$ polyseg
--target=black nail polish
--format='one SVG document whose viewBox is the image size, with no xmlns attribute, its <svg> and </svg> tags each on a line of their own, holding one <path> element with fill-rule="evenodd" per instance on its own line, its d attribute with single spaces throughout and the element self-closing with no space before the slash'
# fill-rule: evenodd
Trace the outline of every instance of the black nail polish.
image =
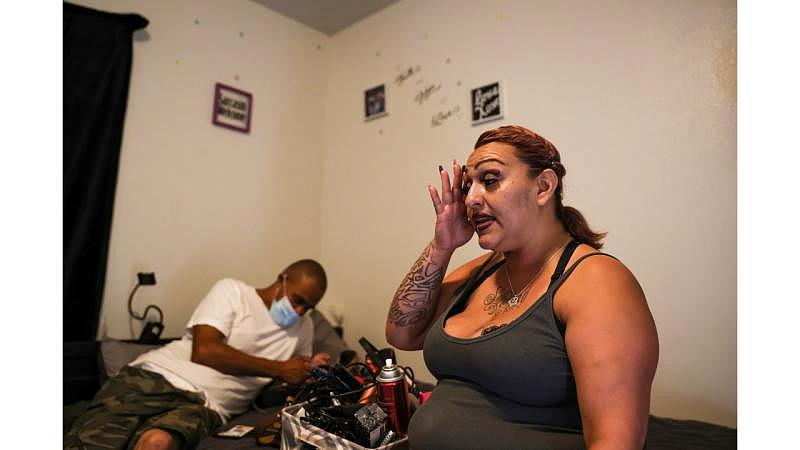
<svg viewBox="0 0 800 450">
<path fill-rule="evenodd" d="M 439 172 L 442 172 L 444 170 L 442 165 L 439 165 L 438 168 L 439 168 Z"/>
</svg>

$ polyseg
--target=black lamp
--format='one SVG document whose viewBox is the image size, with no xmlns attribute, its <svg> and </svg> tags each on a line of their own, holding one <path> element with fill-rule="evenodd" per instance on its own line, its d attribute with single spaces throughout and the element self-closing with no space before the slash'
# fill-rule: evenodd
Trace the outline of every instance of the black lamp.
<svg viewBox="0 0 800 450">
<path fill-rule="evenodd" d="M 163 313 L 159 307 L 155 305 L 149 305 L 145 308 L 144 313 L 140 316 L 135 313 L 132 308 L 132 302 L 134 294 L 141 285 L 156 285 L 155 273 L 151 272 L 140 272 L 137 274 L 138 280 L 129 297 L 128 304 L 128 310 L 130 315 L 134 318 L 141 321 L 145 320 L 150 309 L 153 309 L 158 312 L 159 318 L 157 322 L 149 321 L 143 326 L 141 334 L 139 338 L 139 342 L 150 344 L 154 344 L 158 343 L 161 334 L 163 330 Z"/>
</svg>

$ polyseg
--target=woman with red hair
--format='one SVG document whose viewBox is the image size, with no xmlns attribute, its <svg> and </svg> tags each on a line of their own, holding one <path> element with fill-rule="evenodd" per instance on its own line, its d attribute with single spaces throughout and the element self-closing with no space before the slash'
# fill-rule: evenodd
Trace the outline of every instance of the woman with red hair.
<svg viewBox="0 0 800 450">
<path fill-rule="evenodd" d="M 389 311 L 386 327 L 387 342 L 402 350 L 422 350 L 427 366 L 439 381 L 429 399 L 415 413 L 408 429 L 412 449 L 533 448 L 641 449 L 645 443 L 651 386 L 658 359 L 657 332 L 643 292 L 633 274 L 615 257 L 599 252 L 605 234 L 594 232 L 578 209 L 563 205 L 563 181 L 566 171 L 556 147 L 542 136 L 520 126 L 503 126 L 480 135 L 464 167 L 452 161 L 453 183 L 448 172 L 440 167 L 441 195 L 433 185 L 428 187 L 436 214 L 435 234 L 398 288 Z M 486 253 L 445 275 L 452 253 L 474 236 Z"/>
</svg>

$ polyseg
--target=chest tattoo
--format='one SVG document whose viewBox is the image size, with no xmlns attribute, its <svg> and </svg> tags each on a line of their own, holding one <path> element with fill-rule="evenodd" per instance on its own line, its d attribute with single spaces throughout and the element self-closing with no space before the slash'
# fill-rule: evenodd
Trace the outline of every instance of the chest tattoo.
<svg viewBox="0 0 800 450">
<path fill-rule="evenodd" d="M 516 304 L 509 303 L 512 297 L 511 293 L 507 290 L 499 286 L 494 293 L 489 293 L 483 300 L 483 310 L 488 313 L 490 317 L 494 318 L 501 313 L 508 312 L 518 307 L 521 302 L 515 303 Z"/>
</svg>

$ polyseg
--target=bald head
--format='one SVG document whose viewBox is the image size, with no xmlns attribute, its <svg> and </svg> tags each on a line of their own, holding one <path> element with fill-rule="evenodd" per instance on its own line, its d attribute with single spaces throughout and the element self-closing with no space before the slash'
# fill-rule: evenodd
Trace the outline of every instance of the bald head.
<svg viewBox="0 0 800 450">
<path fill-rule="evenodd" d="M 304 284 L 313 283 L 318 290 L 318 299 L 322 297 L 327 287 L 327 278 L 323 268 L 317 261 L 310 259 L 302 259 L 287 266 L 279 276 L 277 281 L 281 281 L 282 274 L 287 274 L 287 282 L 292 283 L 302 283 Z"/>
</svg>

